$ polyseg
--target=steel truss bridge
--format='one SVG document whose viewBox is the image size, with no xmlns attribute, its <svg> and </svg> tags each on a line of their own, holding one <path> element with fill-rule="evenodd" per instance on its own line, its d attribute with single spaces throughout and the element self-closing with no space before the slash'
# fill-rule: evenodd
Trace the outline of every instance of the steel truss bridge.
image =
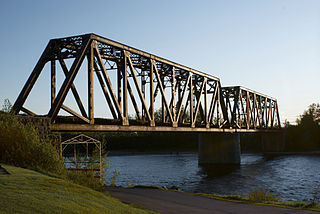
<svg viewBox="0 0 320 214">
<path fill-rule="evenodd" d="M 23 106 L 46 64 L 50 62 L 51 72 L 51 106 L 46 115 L 41 115 L 49 118 L 51 122 L 51 130 L 56 131 L 167 131 L 184 132 L 188 131 L 199 132 L 265 132 L 279 130 L 281 127 L 277 100 L 273 98 L 240 86 L 230 87 L 222 87 L 219 78 L 201 72 L 148 53 L 94 34 L 75 36 L 50 40 L 13 106 L 14 113 L 18 114 L 22 112 L 32 116 L 40 116 Z M 94 111 L 94 75 L 101 88 L 107 104 L 106 112 L 110 115 L 103 118 L 95 118 Z M 87 87 L 87 108 L 85 108 L 74 81 L 79 72 L 83 72 L 84 69 L 88 78 L 87 84 L 80 87 Z M 56 73 L 61 70 L 64 74 L 65 78 L 57 94 L 56 92 Z M 77 105 L 77 109 L 69 107 L 64 102 L 69 92 L 73 94 Z M 62 116 L 58 114 L 62 109 L 72 116 Z M 67 60 L 71 62 L 68 69 Z"/>
</svg>

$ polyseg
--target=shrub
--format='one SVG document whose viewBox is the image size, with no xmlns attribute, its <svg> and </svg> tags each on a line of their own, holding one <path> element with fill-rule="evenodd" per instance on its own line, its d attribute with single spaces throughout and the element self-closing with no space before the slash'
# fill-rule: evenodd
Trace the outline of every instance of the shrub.
<svg viewBox="0 0 320 214">
<path fill-rule="evenodd" d="M 34 127 L 30 124 L 23 124 L 15 115 L 5 112 L 0 112 L 0 161 L 5 163 L 10 164 L 21 167 L 28 168 L 44 172 L 48 172 L 53 173 L 57 175 L 64 175 L 65 171 L 63 161 L 55 147 L 49 142 L 41 142 L 38 134 Z"/>
<path fill-rule="evenodd" d="M 263 189 L 254 189 L 250 191 L 248 195 L 248 199 L 254 201 L 279 201 L 279 197 L 274 194 L 270 193 L 269 191 L 262 188 Z"/>
</svg>

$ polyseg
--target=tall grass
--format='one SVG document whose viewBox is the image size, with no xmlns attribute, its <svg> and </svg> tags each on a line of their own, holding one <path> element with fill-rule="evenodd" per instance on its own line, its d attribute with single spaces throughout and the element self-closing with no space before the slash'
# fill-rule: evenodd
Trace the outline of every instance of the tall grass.
<svg viewBox="0 0 320 214">
<path fill-rule="evenodd" d="M 277 195 L 273 194 L 267 190 L 265 189 L 254 189 L 250 191 L 248 195 L 248 199 L 252 201 L 271 201 L 275 202 L 279 201 L 279 197 Z"/>
</svg>

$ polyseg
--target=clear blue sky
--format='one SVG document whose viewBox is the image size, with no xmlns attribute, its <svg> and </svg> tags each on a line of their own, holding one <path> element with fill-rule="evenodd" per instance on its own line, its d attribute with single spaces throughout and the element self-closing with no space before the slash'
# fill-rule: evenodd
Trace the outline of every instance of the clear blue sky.
<svg viewBox="0 0 320 214">
<path fill-rule="evenodd" d="M 78 1 L 74 0 L 40 1 L 32 0 L 28 1 L 2 0 L 0 10 L 1 43 L 0 60 L 0 102 L 7 98 L 14 102 L 40 56 L 49 39 L 87 33 L 94 33 L 135 47 L 171 60 L 215 76 L 219 77 L 223 86 L 240 85 L 277 98 L 282 122 L 286 119 L 293 122 L 312 102 L 320 103 L 320 0 L 255 0 L 185 1 L 153 1 L 149 0 L 123 1 Z M 41 108 L 46 98 L 42 93 L 51 89 L 45 83 L 39 86 L 38 92 L 35 92 L 37 101 L 30 105 L 31 109 Z"/>
</svg>

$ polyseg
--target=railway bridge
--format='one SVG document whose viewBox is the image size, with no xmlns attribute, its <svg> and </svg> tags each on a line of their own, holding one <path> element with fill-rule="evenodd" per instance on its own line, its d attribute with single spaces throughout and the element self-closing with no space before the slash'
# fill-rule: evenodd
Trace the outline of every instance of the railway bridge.
<svg viewBox="0 0 320 214">
<path fill-rule="evenodd" d="M 15 114 L 23 113 L 32 116 L 49 118 L 52 131 L 92 131 L 96 132 L 101 131 L 192 132 L 199 134 L 199 163 L 240 163 L 240 141 L 239 132 L 256 132 L 261 133 L 261 139 L 266 150 L 279 150 L 282 146 L 283 138 L 277 102 L 274 98 L 241 86 L 222 87 L 219 78 L 154 55 L 94 34 L 81 35 L 50 40 L 14 104 L 12 109 Z M 48 99 L 48 113 L 44 115 L 39 115 L 24 105 L 41 73 L 47 72 L 50 76 L 50 87 L 51 95 Z M 95 116 L 95 94 L 98 88 L 103 95 L 106 105 L 102 116 Z M 76 77 L 85 72 L 86 84 L 77 84 Z M 57 91 L 57 73 L 65 77 L 60 87 Z M 67 96 L 73 97 L 75 105 L 69 107 L 66 101 Z M 80 94 L 84 87 L 87 93 Z"/>
</svg>

